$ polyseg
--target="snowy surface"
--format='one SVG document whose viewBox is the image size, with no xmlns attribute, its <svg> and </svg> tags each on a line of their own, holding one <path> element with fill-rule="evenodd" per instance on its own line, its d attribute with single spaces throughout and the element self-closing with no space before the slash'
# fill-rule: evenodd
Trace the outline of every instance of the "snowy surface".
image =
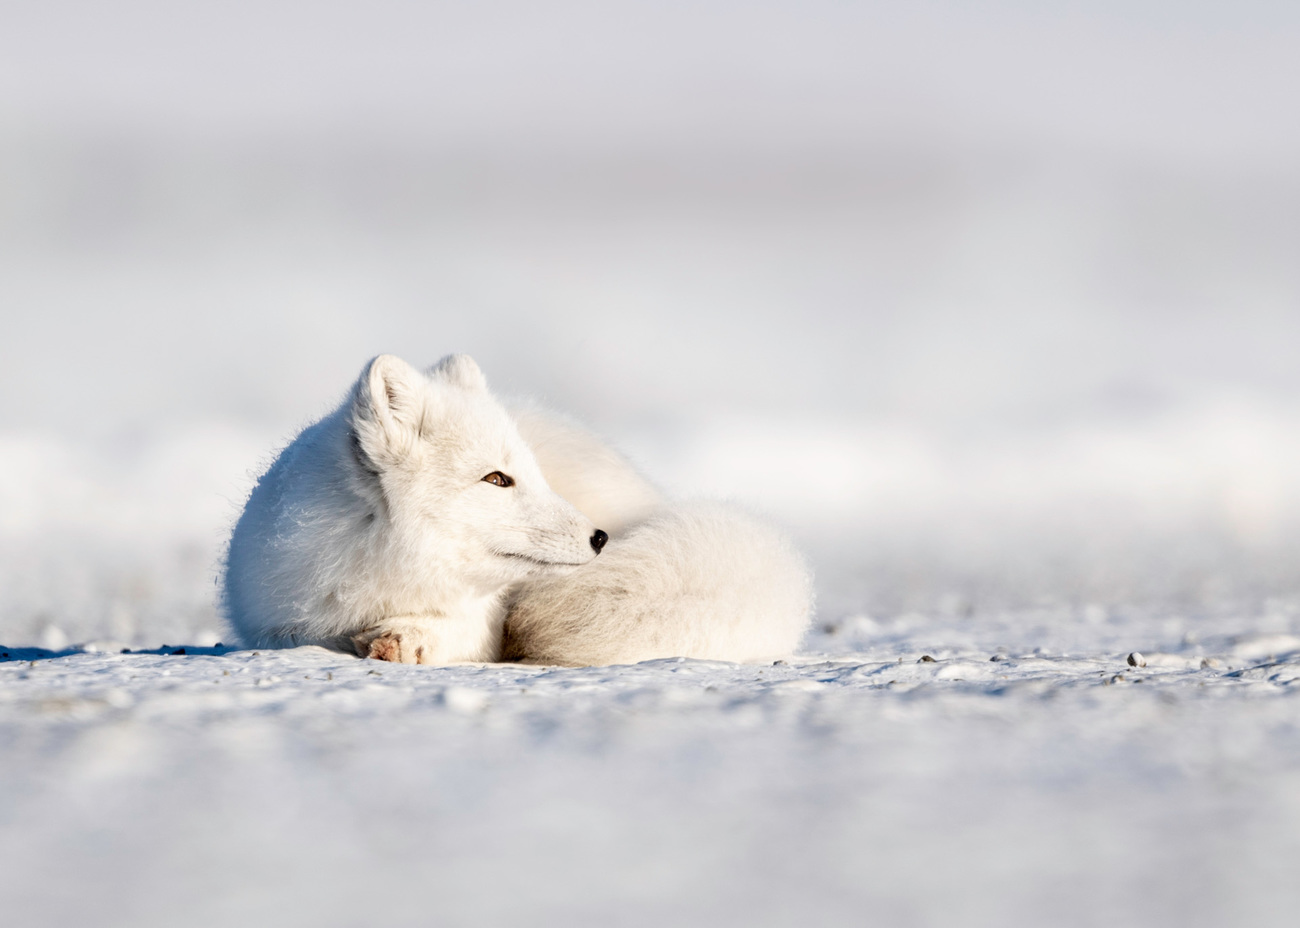
<svg viewBox="0 0 1300 928">
<path fill-rule="evenodd" d="M 616 668 L 564 669 L 497 665 L 432 668 L 383 664 L 314 648 L 253 652 L 219 647 L 77 654 L 12 649 L 0 667 L 0 876 L 9 924 L 165 925 L 273 921 L 278 924 L 681 924 L 1098 925 L 1126 919 L 1153 924 L 1289 924 L 1300 901 L 1300 647 L 1296 604 L 1274 603 L 1252 631 L 1201 640 L 1194 622 L 1167 648 L 1132 659 L 1114 644 L 1155 628 L 1132 617 L 1055 614 L 876 623 L 862 617 L 814 634 L 811 654 L 765 666 L 670 660 Z M 1098 648 L 1064 653 L 1031 642 L 1089 638 Z"/>
</svg>

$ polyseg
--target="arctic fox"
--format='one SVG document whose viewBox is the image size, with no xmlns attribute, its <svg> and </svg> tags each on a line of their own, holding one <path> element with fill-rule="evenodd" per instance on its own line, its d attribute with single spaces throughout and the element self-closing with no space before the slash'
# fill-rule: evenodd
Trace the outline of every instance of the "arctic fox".
<svg viewBox="0 0 1300 928">
<path fill-rule="evenodd" d="M 314 643 L 355 649 L 363 655 L 425 664 L 498 659 L 505 612 L 504 594 L 519 581 L 562 566 L 577 566 L 595 558 L 608 536 L 547 486 L 534 457 L 506 411 L 489 394 L 482 374 L 469 357 L 449 356 L 426 375 L 397 358 L 384 355 L 370 362 L 345 402 L 333 413 L 303 431 L 282 453 L 255 487 L 228 544 L 223 600 L 230 623 L 248 644 L 260 646 Z"/>
<path fill-rule="evenodd" d="M 338 410 L 301 432 L 260 479 L 231 535 L 222 600 L 229 621 L 245 643 L 260 646 L 318 643 L 381 659 L 423 664 L 507 660 L 570 665 L 625 663 L 670 655 L 745 661 L 788 654 L 798 645 L 811 615 L 811 583 L 802 559 L 779 533 L 748 515 L 720 504 L 671 504 L 621 456 L 577 425 L 528 405 L 508 412 L 489 392 L 483 375 L 469 357 L 452 355 L 424 374 L 392 355 L 374 358 Z"/>
</svg>

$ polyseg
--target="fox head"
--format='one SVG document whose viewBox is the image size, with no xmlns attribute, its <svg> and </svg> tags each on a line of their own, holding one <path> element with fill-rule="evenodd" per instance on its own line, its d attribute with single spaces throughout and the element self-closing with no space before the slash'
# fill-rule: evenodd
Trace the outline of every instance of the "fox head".
<svg viewBox="0 0 1300 928">
<path fill-rule="evenodd" d="M 466 355 L 450 355 L 424 373 L 392 355 L 381 355 L 367 364 L 353 390 L 348 413 L 354 488 L 370 505 L 369 519 L 385 519 L 393 540 L 418 562 L 439 570 L 450 566 L 472 586 L 487 591 L 535 574 L 591 561 L 600 551 L 608 537 L 549 487 L 534 457 L 508 413 L 489 393 L 485 378 L 473 360 Z"/>
</svg>

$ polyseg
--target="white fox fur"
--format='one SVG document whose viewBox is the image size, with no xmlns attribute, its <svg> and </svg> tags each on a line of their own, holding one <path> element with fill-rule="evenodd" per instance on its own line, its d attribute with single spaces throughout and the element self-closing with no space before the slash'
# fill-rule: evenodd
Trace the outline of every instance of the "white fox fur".
<svg viewBox="0 0 1300 928">
<path fill-rule="evenodd" d="M 225 573 L 224 604 L 229 620 L 244 642 L 259 646 L 313 643 L 356 648 L 360 654 L 412 662 L 494 661 L 499 656 L 506 594 L 518 581 L 561 567 L 582 564 L 596 556 L 591 540 L 596 526 L 550 488 L 510 416 L 488 392 L 482 374 L 470 358 L 451 355 L 426 375 L 390 355 L 370 362 L 345 402 L 332 414 L 301 432 L 257 484 L 231 536 Z M 483 479 L 496 471 L 510 476 L 513 486 L 496 486 Z"/>
<path fill-rule="evenodd" d="M 664 503 L 662 496 L 624 457 L 581 426 L 534 403 L 519 403 L 509 408 L 520 432 L 532 450 L 550 486 L 613 538 L 618 538 L 633 525 L 642 522 Z"/>
<path fill-rule="evenodd" d="M 812 607 L 811 579 L 801 557 L 778 531 L 738 508 L 717 502 L 669 503 L 625 458 L 571 421 L 530 405 L 513 409 L 521 433 L 531 446 L 551 486 L 610 534 L 611 541 L 599 559 L 565 574 L 529 581 L 518 588 L 509 612 L 503 656 L 506 660 L 575 666 L 626 663 L 673 656 L 744 661 L 788 655 L 796 648 L 805 631 Z"/>
<path fill-rule="evenodd" d="M 676 656 L 733 661 L 749 661 L 786 656 L 798 646 L 810 617 L 812 584 L 801 558 L 778 531 L 734 507 L 712 501 L 667 505 L 611 543 L 599 559 L 562 576 L 538 579 L 522 586 L 508 616 L 503 658 L 528 663 L 577 666 L 619 664 Z"/>
<path fill-rule="evenodd" d="M 223 599 L 230 622 L 246 643 L 263 646 L 313 643 L 354 649 L 363 656 L 417 663 L 508 660 L 569 665 L 624 663 L 674 655 L 739 661 L 781 656 L 797 648 L 811 614 L 811 581 L 801 557 L 778 532 L 746 513 L 720 503 L 670 503 L 620 455 L 577 424 L 528 404 L 507 412 L 489 393 L 481 373 L 469 357 L 450 356 L 425 375 L 390 355 L 372 361 L 341 408 L 299 434 L 260 480 L 231 536 Z M 495 472 L 514 478 L 508 487 L 485 482 Z M 596 534 L 610 538 L 599 558 Z"/>
</svg>

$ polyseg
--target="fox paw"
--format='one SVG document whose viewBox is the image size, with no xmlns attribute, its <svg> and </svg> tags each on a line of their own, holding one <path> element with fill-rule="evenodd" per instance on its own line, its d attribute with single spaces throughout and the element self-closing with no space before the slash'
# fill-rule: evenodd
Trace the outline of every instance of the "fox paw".
<svg viewBox="0 0 1300 928">
<path fill-rule="evenodd" d="M 352 643 L 358 656 L 398 663 L 416 664 L 432 663 L 432 649 L 422 640 L 422 636 L 405 634 L 394 631 L 371 630 L 352 637 Z"/>
</svg>

